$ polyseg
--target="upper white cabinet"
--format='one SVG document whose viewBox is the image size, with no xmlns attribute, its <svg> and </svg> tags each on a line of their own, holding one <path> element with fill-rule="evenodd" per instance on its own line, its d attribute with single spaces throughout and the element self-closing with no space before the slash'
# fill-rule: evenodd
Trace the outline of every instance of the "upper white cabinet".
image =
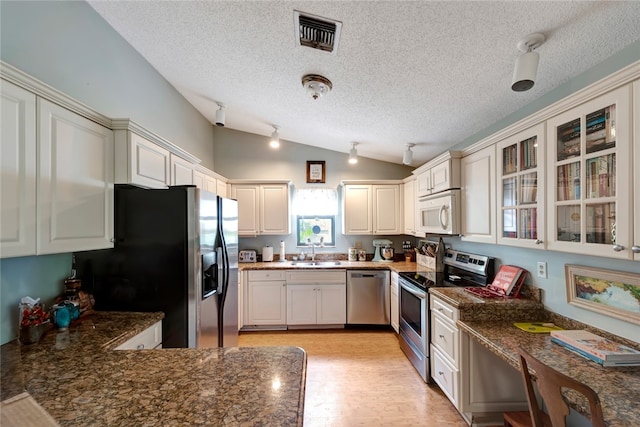
<svg viewBox="0 0 640 427">
<path fill-rule="evenodd" d="M 131 184 L 151 188 L 165 188 L 170 185 L 170 151 L 128 130 L 115 130 L 116 145 L 115 150 L 115 182 L 119 184 Z"/>
<path fill-rule="evenodd" d="M 32 255 L 36 254 L 36 98 L 34 94 L 4 80 L 0 80 L 1 103 L 0 108 L 1 118 L 0 135 L 1 139 L 0 150 L 1 179 L 0 184 L 0 258 Z"/>
<path fill-rule="evenodd" d="M 199 189 L 216 194 L 222 197 L 227 197 L 227 185 L 226 180 L 203 166 L 197 165 L 193 171 L 193 184 L 197 186 Z"/>
<path fill-rule="evenodd" d="M 112 131 L 81 116 L 39 97 L 38 102 L 38 187 L 37 196 L 38 204 L 37 215 L 39 228 L 37 242 L 37 254 L 57 253 L 113 247 L 113 201 L 114 141 Z"/>
<path fill-rule="evenodd" d="M 495 192 L 496 185 L 495 162 L 495 152 L 496 148 L 494 144 L 462 158 L 461 165 L 461 184 L 462 213 L 461 218 L 462 240 L 487 243 L 496 243 L 496 215 Z"/>
<path fill-rule="evenodd" d="M 200 160 L 179 147 L 128 119 L 112 119 L 112 125 L 115 135 L 115 184 L 129 184 L 147 188 L 166 188 L 171 185 L 198 185 L 194 172 Z"/>
<path fill-rule="evenodd" d="M 170 176 L 171 185 L 194 185 L 194 165 L 190 162 L 172 153 L 170 155 L 170 162 L 171 178 Z"/>
<path fill-rule="evenodd" d="M 251 236 L 271 234 L 277 235 L 290 234 L 290 210 L 289 181 L 284 182 L 262 183 L 231 183 L 231 197 L 238 201 L 238 220 L 240 236 Z"/>
<path fill-rule="evenodd" d="M 222 197 L 228 197 L 228 187 L 227 182 L 220 179 L 216 179 L 216 194 L 217 194 Z M 207 181 L 207 185 L 210 185 L 210 181 Z"/>
<path fill-rule="evenodd" d="M 416 226 L 415 222 L 416 210 L 416 202 L 417 200 L 415 188 L 416 180 L 414 176 L 405 179 L 403 185 L 403 201 L 404 211 L 403 220 L 404 234 L 416 236 Z"/>
<path fill-rule="evenodd" d="M 544 249 L 545 222 L 544 197 L 544 155 L 545 139 L 544 124 L 539 124 L 530 129 L 526 130 L 497 143 L 497 227 L 498 233 L 496 241 L 500 244 Z"/>
<path fill-rule="evenodd" d="M 449 151 L 411 172 L 416 176 L 416 193 L 417 197 L 421 197 L 440 192 L 446 190 L 460 187 L 460 152 L 454 151 Z"/>
<path fill-rule="evenodd" d="M 343 182 L 343 234 L 383 234 L 387 235 L 402 234 L 403 230 L 402 223 L 402 195 L 400 183 L 386 184 L 371 184 Z"/>
<path fill-rule="evenodd" d="M 552 250 L 628 259 L 633 259 L 633 201 L 634 182 L 630 179 L 633 159 L 630 103 L 631 85 L 626 85 L 558 115 L 547 122 L 547 140 L 549 145 L 547 153 L 548 193 L 548 214 L 547 247 Z"/>
<path fill-rule="evenodd" d="M 634 254 L 634 259 L 640 262 L 640 117 L 640 80 L 633 82 L 633 97 L 634 101 L 633 110 L 635 119 L 634 124 L 634 140 L 633 147 L 634 161 L 633 172 L 634 194 L 633 198 L 634 202 L 633 214 L 634 222 L 634 239 L 632 247 L 632 251 Z"/>
</svg>

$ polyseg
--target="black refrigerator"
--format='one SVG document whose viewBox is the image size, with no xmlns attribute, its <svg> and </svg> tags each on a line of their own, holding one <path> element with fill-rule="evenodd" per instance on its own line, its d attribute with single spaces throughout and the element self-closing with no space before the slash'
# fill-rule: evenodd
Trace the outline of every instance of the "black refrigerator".
<svg viewBox="0 0 640 427">
<path fill-rule="evenodd" d="M 162 311 L 166 314 L 162 324 L 164 348 L 179 348 L 230 347 L 238 344 L 238 218 L 237 201 L 220 197 L 191 186 L 179 186 L 166 189 L 145 189 L 124 185 L 115 185 L 115 241 L 113 249 L 75 253 L 77 269 L 83 288 L 94 295 L 96 311 Z"/>
</svg>

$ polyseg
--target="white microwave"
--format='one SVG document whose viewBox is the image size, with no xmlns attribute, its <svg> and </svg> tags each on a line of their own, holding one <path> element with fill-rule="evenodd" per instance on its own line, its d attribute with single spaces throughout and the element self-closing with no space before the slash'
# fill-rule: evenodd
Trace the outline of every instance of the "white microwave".
<svg viewBox="0 0 640 427">
<path fill-rule="evenodd" d="M 418 199 L 418 219 L 417 223 L 419 232 L 438 234 L 447 234 L 454 235 L 459 234 L 460 228 L 460 218 L 459 214 L 460 206 L 460 190 L 449 190 L 440 193 L 422 197 Z"/>
</svg>

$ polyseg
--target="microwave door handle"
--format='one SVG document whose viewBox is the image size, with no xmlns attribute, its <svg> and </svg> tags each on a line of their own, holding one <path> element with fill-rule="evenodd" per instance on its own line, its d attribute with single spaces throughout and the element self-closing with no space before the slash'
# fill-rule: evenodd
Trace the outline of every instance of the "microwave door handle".
<svg viewBox="0 0 640 427">
<path fill-rule="evenodd" d="M 439 216 L 439 218 L 440 224 L 442 228 L 446 230 L 448 226 L 448 216 L 445 216 L 443 222 L 443 211 L 444 213 L 447 209 L 447 205 L 445 204 L 444 203 L 440 209 Z"/>
</svg>

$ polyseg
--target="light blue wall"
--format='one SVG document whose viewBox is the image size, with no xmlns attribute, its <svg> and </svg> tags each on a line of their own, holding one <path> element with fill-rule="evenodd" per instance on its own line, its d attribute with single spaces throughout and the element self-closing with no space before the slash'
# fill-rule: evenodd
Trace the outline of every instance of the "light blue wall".
<svg viewBox="0 0 640 427">
<path fill-rule="evenodd" d="M 41 299 L 46 309 L 50 308 L 55 298 L 63 292 L 65 278 L 69 277 L 71 269 L 71 254 L 57 254 L 53 255 L 12 258 L 0 260 L 0 345 L 17 338 L 18 328 L 18 305 L 22 297 L 27 296 Z"/>
<path fill-rule="evenodd" d="M 213 169 L 213 126 L 161 76 L 85 2 L 77 1 L 15 2 L 2 0 L 0 4 L 0 59 L 112 118 L 129 118 L 201 159 L 203 166 Z M 63 279 L 69 275 L 71 254 L 54 255 L 0 260 L 0 345 L 15 338 L 17 329 L 17 303 L 25 295 L 42 298 L 49 306 L 54 297 L 62 291 Z"/>
</svg>

